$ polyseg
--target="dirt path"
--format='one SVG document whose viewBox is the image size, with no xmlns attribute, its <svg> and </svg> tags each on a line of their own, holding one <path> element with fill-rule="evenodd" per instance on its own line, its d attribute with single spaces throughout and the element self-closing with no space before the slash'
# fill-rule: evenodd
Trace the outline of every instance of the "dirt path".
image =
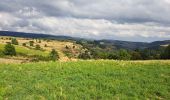
<svg viewBox="0 0 170 100">
<path fill-rule="evenodd" d="M 58 52 L 60 59 L 58 60 L 63 61 L 68 61 L 70 59 L 66 56 L 65 55 L 65 54 L 59 50 L 56 51 Z"/>
<path fill-rule="evenodd" d="M 0 58 L 0 64 L 4 64 L 17 63 L 22 63 L 23 61 L 24 60 L 19 60 L 6 58 Z"/>
</svg>

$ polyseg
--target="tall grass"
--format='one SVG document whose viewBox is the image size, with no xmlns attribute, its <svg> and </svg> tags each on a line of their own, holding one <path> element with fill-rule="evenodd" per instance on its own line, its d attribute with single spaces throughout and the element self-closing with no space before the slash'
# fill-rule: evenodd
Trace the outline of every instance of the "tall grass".
<svg viewBox="0 0 170 100">
<path fill-rule="evenodd" d="M 90 100 L 88 99 L 97 100 L 113 100 L 118 99 L 116 100 L 128 99 L 133 100 L 139 99 L 144 100 L 149 99 L 153 100 L 154 99 L 170 99 L 170 61 L 162 61 L 140 62 L 118 61 L 79 61 L 77 62 L 48 62 L 21 64 L 0 64 L 0 99 L 5 100 L 3 99 L 14 100 L 47 100 Z"/>
</svg>

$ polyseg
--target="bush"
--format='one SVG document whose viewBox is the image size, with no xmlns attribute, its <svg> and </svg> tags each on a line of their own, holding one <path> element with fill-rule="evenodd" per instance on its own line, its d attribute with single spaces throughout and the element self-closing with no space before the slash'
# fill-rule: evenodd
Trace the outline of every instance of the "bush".
<svg viewBox="0 0 170 100">
<path fill-rule="evenodd" d="M 90 53 L 86 50 L 84 53 L 79 54 L 78 58 L 83 59 L 90 59 L 91 57 Z"/>
<path fill-rule="evenodd" d="M 31 59 L 31 63 L 32 62 L 45 61 L 50 61 L 49 57 L 47 57 L 39 55 L 34 55 L 29 57 L 34 59 Z"/>
<path fill-rule="evenodd" d="M 3 51 L 0 51 L 0 57 L 4 57 L 4 55 Z"/>
<path fill-rule="evenodd" d="M 41 40 L 39 40 L 38 43 L 41 43 Z"/>
<path fill-rule="evenodd" d="M 26 43 L 23 43 L 22 46 L 26 46 Z"/>
<path fill-rule="evenodd" d="M 5 45 L 4 50 L 4 54 L 6 55 L 15 56 L 16 55 L 16 51 L 14 46 L 10 43 L 9 43 Z"/>
<path fill-rule="evenodd" d="M 141 60 L 142 58 L 141 54 L 139 53 L 141 52 L 133 51 L 131 53 L 132 58 L 131 56 L 132 61 L 133 60 Z"/>
<path fill-rule="evenodd" d="M 164 51 L 161 55 L 161 58 L 164 59 L 170 59 L 170 45 L 166 47 Z"/>
<path fill-rule="evenodd" d="M 18 42 L 16 38 L 12 38 L 11 43 L 15 45 L 18 45 Z"/>
<path fill-rule="evenodd" d="M 120 57 L 118 57 L 117 53 L 112 53 L 108 55 L 107 59 L 112 59 L 116 60 Z"/>
<path fill-rule="evenodd" d="M 121 49 L 118 54 L 118 56 L 119 58 L 117 59 L 122 60 L 130 60 L 131 59 L 131 55 L 126 51 L 128 50 Z"/>
<path fill-rule="evenodd" d="M 40 50 L 41 49 L 40 45 L 37 44 L 35 47 L 36 50 Z"/>
<path fill-rule="evenodd" d="M 66 45 L 65 48 L 68 49 L 70 48 Z"/>
<path fill-rule="evenodd" d="M 59 56 L 56 50 L 54 49 L 53 48 L 49 55 L 50 60 L 51 60 L 55 61 L 59 59 Z"/>
<path fill-rule="evenodd" d="M 29 40 L 30 46 L 34 46 L 34 41 L 30 41 Z"/>
</svg>

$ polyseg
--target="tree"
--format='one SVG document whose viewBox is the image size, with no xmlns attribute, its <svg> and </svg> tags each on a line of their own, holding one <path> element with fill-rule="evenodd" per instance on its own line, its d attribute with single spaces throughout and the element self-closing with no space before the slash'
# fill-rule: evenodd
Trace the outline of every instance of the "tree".
<svg viewBox="0 0 170 100">
<path fill-rule="evenodd" d="M 131 59 L 134 60 L 141 60 L 142 58 L 140 52 L 134 51 L 132 51 L 131 54 Z"/>
<path fill-rule="evenodd" d="M 165 49 L 163 53 L 161 54 L 161 58 L 164 59 L 170 59 L 170 45 L 168 45 Z"/>
<path fill-rule="evenodd" d="M 37 44 L 35 47 L 36 50 L 40 50 L 41 49 L 40 45 Z"/>
<path fill-rule="evenodd" d="M 34 46 L 34 41 L 30 41 L 29 40 L 30 46 Z"/>
<path fill-rule="evenodd" d="M 128 50 L 121 49 L 118 54 L 118 55 L 119 60 L 130 60 L 131 59 L 131 55 L 126 51 Z"/>
<path fill-rule="evenodd" d="M 3 57 L 4 55 L 3 51 L 0 51 L 0 57 Z"/>
<path fill-rule="evenodd" d="M 15 45 L 18 45 L 18 42 L 16 38 L 12 38 L 11 43 Z"/>
<path fill-rule="evenodd" d="M 59 59 L 59 56 L 56 50 L 54 49 L 53 48 L 49 55 L 50 60 L 55 61 Z"/>
<path fill-rule="evenodd" d="M 90 53 L 86 50 L 86 51 L 80 54 L 79 54 L 78 58 L 83 59 L 90 59 L 91 57 Z"/>
<path fill-rule="evenodd" d="M 26 43 L 23 43 L 22 46 L 26 46 Z"/>
<path fill-rule="evenodd" d="M 115 59 L 115 60 L 119 58 L 117 53 L 110 53 L 107 58 L 108 59 Z"/>
<path fill-rule="evenodd" d="M 5 45 L 4 50 L 4 54 L 6 55 L 15 56 L 16 55 L 16 51 L 14 46 L 10 43 L 9 43 Z"/>
<path fill-rule="evenodd" d="M 158 51 L 156 50 L 152 50 L 154 49 L 146 48 L 148 49 L 141 50 L 140 53 L 143 60 L 155 59 L 159 59 L 160 57 L 158 56 L 160 56 Z"/>
<path fill-rule="evenodd" d="M 143 60 L 149 60 L 149 58 L 150 54 L 148 49 L 143 49 L 145 50 L 141 50 L 140 53 Z"/>
<path fill-rule="evenodd" d="M 41 40 L 39 40 L 38 43 L 41 43 Z"/>
<path fill-rule="evenodd" d="M 70 48 L 66 45 L 65 48 L 68 49 Z"/>
</svg>

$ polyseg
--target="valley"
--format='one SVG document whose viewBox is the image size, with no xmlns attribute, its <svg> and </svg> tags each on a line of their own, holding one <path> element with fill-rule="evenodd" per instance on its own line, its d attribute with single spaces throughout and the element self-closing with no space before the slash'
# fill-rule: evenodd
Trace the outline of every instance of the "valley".
<svg viewBox="0 0 170 100">
<path fill-rule="evenodd" d="M 170 73 L 170 61 L 168 57 L 170 53 L 169 44 L 168 40 L 164 41 L 160 41 L 149 43 L 118 41 L 99 40 L 73 39 L 65 39 L 35 38 L 27 37 L 5 36 L 1 35 L 0 40 L 0 100 L 24 100 L 22 99 L 31 100 L 78 100 L 82 99 L 93 100 L 111 100 L 138 99 L 143 100 L 148 99 L 152 100 L 156 99 L 161 100 L 168 100 L 170 97 Z M 168 58 L 161 58 L 162 56 Z"/>
</svg>

